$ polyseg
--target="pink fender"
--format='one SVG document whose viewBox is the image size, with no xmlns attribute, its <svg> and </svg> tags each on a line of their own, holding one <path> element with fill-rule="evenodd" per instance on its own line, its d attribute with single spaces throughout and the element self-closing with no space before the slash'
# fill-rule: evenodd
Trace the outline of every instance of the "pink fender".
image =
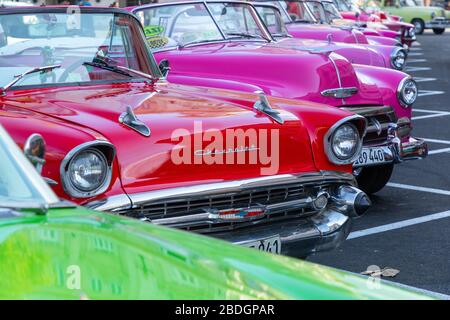
<svg viewBox="0 0 450 320">
<path fill-rule="evenodd" d="M 394 110 L 398 118 L 405 117 L 411 119 L 412 113 L 412 107 L 406 108 L 402 107 L 399 102 L 396 94 L 393 90 L 398 86 L 401 80 L 408 76 L 403 72 L 394 70 L 390 70 L 374 67 L 369 67 L 361 65 L 354 65 L 355 72 L 362 81 L 366 83 L 372 83 L 376 84 L 380 91 L 383 97 L 384 104 L 393 107 Z"/>
<path fill-rule="evenodd" d="M 367 36 L 367 37 L 369 44 L 374 45 L 376 44 L 381 45 L 393 46 L 397 46 L 401 43 L 395 39 L 379 36 Z"/>
</svg>

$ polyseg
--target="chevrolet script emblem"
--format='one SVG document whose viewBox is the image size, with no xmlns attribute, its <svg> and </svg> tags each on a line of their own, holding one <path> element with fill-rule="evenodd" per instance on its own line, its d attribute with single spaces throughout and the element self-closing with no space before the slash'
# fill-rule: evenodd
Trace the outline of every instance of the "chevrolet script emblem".
<svg viewBox="0 0 450 320">
<path fill-rule="evenodd" d="M 257 219 L 264 217 L 266 213 L 266 209 L 262 205 L 257 207 L 245 208 L 231 209 L 217 210 L 213 209 L 208 211 L 210 219 L 222 221 L 245 221 Z"/>
</svg>

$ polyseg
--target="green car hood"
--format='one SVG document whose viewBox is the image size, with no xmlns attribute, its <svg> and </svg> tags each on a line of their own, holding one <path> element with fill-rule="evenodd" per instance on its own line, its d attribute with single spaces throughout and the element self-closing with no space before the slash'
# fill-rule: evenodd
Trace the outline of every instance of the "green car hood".
<svg viewBox="0 0 450 320">
<path fill-rule="evenodd" d="M 217 240 L 177 230 L 173 230 L 126 218 L 87 210 L 82 208 L 51 209 L 45 216 L 27 212 L 21 216 L 10 218 L 0 218 L 0 298 L 7 299 L 422 299 L 426 297 L 384 284 L 372 289 L 368 279 L 306 262 L 275 255 L 259 253 L 255 250 L 239 247 Z"/>
</svg>

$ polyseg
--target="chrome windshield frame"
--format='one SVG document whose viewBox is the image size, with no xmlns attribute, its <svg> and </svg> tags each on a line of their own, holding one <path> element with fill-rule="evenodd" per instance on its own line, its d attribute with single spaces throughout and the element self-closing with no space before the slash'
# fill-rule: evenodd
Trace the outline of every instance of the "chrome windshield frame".
<svg viewBox="0 0 450 320">
<path fill-rule="evenodd" d="M 234 41 L 238 40 L 241 41 L 259 41 L 270 42 L 275 41 L 270 32 L 266 27 L 264 23 L 261 19 L 255 7 L 251 3 L 243 1 L 212 0 L 208 1 L 194 1 L 179 1 L 160 3 L 156 3 L 144 5 L 138 7 L 131 10 L 131 12 L 137 16 L 137 19 L 139 19 L 137 13 L 144 10 L 154 8 L 171 6 L 182 5 L 199 4 L 203 4 L 207 11 L 210 17 L 213 21 L 216 27 L 219 31 L 223 39 L 209 40 L 202 42 L 191 44 L 188 43 L 184 46 L 175 46 L 163 48 L 159 48 L 151 51 L 154 52 L 159 52 L 171 50 L 178 49 L 182 47 L 187 47 L 191 45 L 198 45 Z M 256 23 L 262 34 L 262 39 L 247 39 L 232 37 L 227 37 L 225 33 L 222 29 L 211 11 L 210 7 L 207 5 L 210 3 L 230 3 L 239 4 L 247 6 L 251 8 L 252 15 Z"/>
<path fill-rule="evenodd" d="M 141 23 L 135 15 L 128 11 L 116 8 L 94 7 L 78 7 L 81 14 L 111 14 L 115 17 L 118 15 L 126 15 L 136 21 L 142 42 L 143 41 L 145 53 L 148 59 L 148 66 L 151 73 L 145 77 L 133 77 L 129 79 L 119 80 L 109 79 L 111 80 L 96 80 L 45 84 L 34 84 L 17 86 L 11 87 L 11 91 L 24 89 L 25 90 L 50 86 L 52 87 L 90 85 L 121 83 L 125 82 L 129 83 L 136 82 L 143 82 L 148 81 L 149 75 L 155 82 L 162 77 L 155 58 L 152 51 L 145 40 L 144 32 Z M 39 7 L 33 6 L 28 7 L 22 7 L 0 8 L 0 16 L 17 14 L 21 15 L 40 14 L 63 14 L 68 12 L 66 10 L 74 6 L 47 7 L 43 6 Z"/>
</svg>

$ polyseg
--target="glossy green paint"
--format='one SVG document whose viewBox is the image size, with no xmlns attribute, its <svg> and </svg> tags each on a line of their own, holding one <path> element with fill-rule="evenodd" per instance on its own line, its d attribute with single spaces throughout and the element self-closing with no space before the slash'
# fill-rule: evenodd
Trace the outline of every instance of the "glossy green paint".
<svg viewBox="0 0 450 320">
<path fill-rule="evenodd" d="M 379 288 L 371 289 L 366 278 L 346 273 L 306 262 L 269 254 L 264 254 L 251 249 L 239 247 L 217 240 L 177 230 L 173 230 L 126 218 L 74 207 L 70 208 L 52 209 L 45 215 L 24 212 L 22 217 L 0 218 L 0 298 L 7 299 L 243 299 L 251 298 L 262 299 L 422 299 L 427 297 L 382 284 Z"/>
<path fill-rule="evenodd" d="M 442 17 L 443 9 L 438 7 L 414 6 L 385 6 L 385 0 L 382 0 L 380 4 L 381 8 L 385 11 L 392 15 L 396 15 L 402 17 L 405 22 L 411 23 L 415 19 L 421 19 L 425 23 L 432 20 L 432 16 L 433 12 L 436 17 Z M 397 4 L 399 1 L 397 0 Z"/>
</svg>

